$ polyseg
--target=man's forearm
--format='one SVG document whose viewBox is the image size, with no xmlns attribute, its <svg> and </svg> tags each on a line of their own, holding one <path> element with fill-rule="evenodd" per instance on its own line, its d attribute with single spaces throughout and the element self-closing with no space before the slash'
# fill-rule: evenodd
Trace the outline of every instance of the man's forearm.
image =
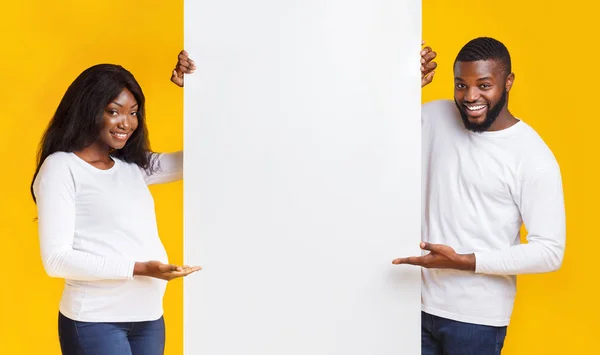
<svg viewBox="0 0 600 355">
<path fill-rule="evenodd" d="M 539 242 L 529 242 L 531 243 L 517 245 L 502 250 L 479 252 L 474 252 L 475 266 L 474 272 L 479 273 L 505 275 L 510 275 L 540 273 L 555 271 L 561 266 L 565 249 L 561 245 L 555 244 L 543 244 Z"/>
</svg>

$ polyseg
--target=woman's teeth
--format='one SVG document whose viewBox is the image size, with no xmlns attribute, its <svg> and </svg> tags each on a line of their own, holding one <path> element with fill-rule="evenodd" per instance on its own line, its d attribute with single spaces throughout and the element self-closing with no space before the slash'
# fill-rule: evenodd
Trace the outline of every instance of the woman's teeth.
<svg viewBox="0 0 600 355">
<path fill-rule="evenodd" d="M 123 139 L 127 138 L 127 134 L 125 133 L 120 133 L 110 132 L 111 134 L 112 135 L 119 139 Z"/>
</svg>

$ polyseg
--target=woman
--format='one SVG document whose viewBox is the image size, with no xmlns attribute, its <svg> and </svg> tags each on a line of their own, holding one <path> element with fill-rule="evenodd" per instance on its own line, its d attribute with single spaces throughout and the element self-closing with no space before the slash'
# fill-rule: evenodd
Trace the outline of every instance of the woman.
<svg viewBox="0 0 600 355">
<path fill-rule="evenodd" d="M 201 268 L 168 264 L 167 255 L 158 235 L 153 200 L 147 185 L 172 182 L 182 178 L 182 152 L 166 154 L 152 153 L 149 147 L 145 116 L 145 99 L 141 88 L 131 73 L 118 65 L 102 64 L 87 69 L 78 76 L 65 93 L 41 141 L 38 163 L 31 187 L 33 197 L 37 204 L 41 253 L 44 268 L 50 276 L 66 279 L 59 310 L 59 337 L 63 354 L 100 354 L 104 355 L 141 354 L 146 355 L 163 354 L 165 335 L 162 301 L 167 281 L 196 272 Z M 183 75 L 194 72 L 195 66 L 183 50 L 170 80 L 183 87 Z"/>
</svg>

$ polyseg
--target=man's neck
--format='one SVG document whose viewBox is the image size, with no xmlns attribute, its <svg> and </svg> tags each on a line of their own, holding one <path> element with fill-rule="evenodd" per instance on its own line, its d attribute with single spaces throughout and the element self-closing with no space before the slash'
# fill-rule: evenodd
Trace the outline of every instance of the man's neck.
<svg viewBox="0 0 600 355">
<path fill-rule="evenodd" d="M 490 127 L 487 131 L 500 131 L 508 128 L 520 121 L 512 115 L 508 110 L 509 109 L 504 109 L 499 115 L 492 125 Z"/>
</svg>

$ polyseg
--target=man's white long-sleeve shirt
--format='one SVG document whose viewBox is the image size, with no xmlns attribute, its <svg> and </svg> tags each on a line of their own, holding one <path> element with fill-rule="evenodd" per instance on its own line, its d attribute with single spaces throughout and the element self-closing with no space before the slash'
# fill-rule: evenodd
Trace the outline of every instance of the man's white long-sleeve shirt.
<svg viewBox="0 0 600 355">
<path fill-rule="evenodd" d="M 422 269 L 422 308 L 424 312 L 450 319 L 471 323 L 495 326 L 509 325 L 515 299 L 517 274 L 549 272 L 558 269 L 562 262 L 565 246 L 566 228 L 562 182 L 559 167 L 553 154 L 537 133 L 522 120 L 505 130 L 477 133 L 466 130 L 454 101 L 440 100 L 422 106 L 422 240 L 431 243 L 444 244 L 454 248 L 458 254 L 475 253 L 476 272 L 441 269 Z M 520 244 L 520 228 L 523 223 L 526 227 L 528 244 Z"/>
<path fill-rule="evenodd" d="M 65 279 L 65 285 L 59 309 L 66 317 L 79 321 L 99 322 L 146 321 L 159 319 L 163 312 L 162 301 L 167 281 L 146 277 L 132 276 L 135 261 L 157 260 L 167 264 L 168 258 L 158 234 L 153 199 L 148 188 L 149 184 L 174 181 L 182 178 L 183 163 L 182 152 L 156 155 L 161 168 L 155 174 L 149 175 L 135 164 L 129 164 L 113 157 L 115 164 L 110 169 L 102 170 L 94 167 L 72 153 L 58 152 L 49 156 L 43 163 L 34 183 L 34 193 L 37 200 L 40 244 L 42 261 L 46 272 L 51 276 Z"/>
</svg>

